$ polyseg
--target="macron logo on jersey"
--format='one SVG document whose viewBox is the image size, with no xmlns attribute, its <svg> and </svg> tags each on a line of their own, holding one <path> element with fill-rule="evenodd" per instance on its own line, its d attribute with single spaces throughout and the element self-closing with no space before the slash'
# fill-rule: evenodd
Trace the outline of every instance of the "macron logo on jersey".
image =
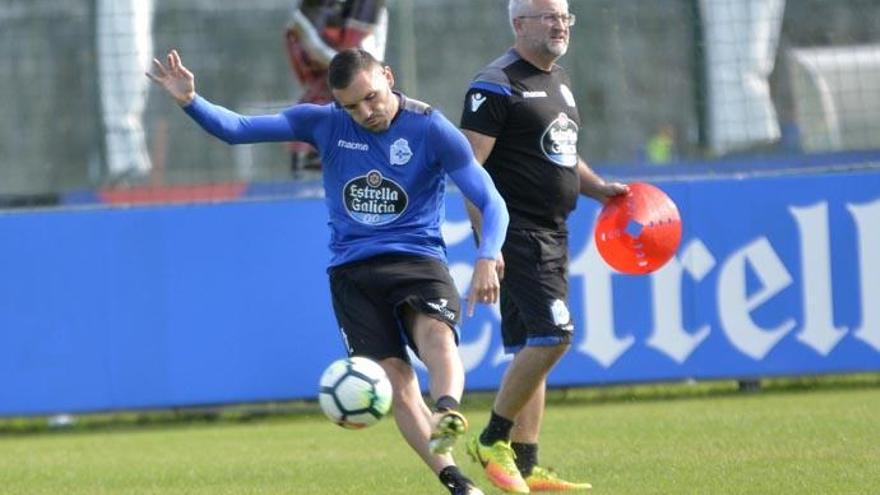
<svg viewBox="0 0 880 495">
<path fill-rule="evenodd" d="M 472 112 L 477 112 L 481 106 L 486 100 L 486 96 L 481 93 L 475 93 L 471 96 L 470 103 L 470 107 Z"/>
<path fill-rule="evenodd" d="M 456 317 L 455 312 L 447 308 L 448 300 L 444 298 L 441 298 L 433 301 L 426 301 L 426 304 L 446 319 L 454 321 Z"/>
<path fill-rule="evenodd" d="M 346 149 L 358 151 L 369 151 L 369 145 L 365 143 L 352 142 L 339 139 L 336 146 Z"/>
</svg>

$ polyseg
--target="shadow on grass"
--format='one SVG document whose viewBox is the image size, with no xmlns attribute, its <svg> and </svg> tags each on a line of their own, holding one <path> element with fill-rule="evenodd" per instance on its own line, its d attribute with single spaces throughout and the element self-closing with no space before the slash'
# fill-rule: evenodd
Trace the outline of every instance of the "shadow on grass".
<svg viewBox="0 0 880 495">
<path fill-rule="evenodd" d="M 73 434 L 100 431 L 130 431 L 148 428 L 171 429 L 226 424 L 264 423 L 275 421 L 308 421 L 323 416 L 315 400 L 251 404 L 129 412 L 99 413 L 73 416 L 71 423 L 64 422 L 59 426 L 52 426 L 53 418 L 48 416 L 0 419 L 0 437 L 52 434 Z M 793 378 L 751 379 L 740 381 L 727 380 L 706 382 L 686 382 L 559 388 L 547 390 L 547 403 L 555 406 L 572 407 L 592 404 L 682 400 L 772 394 L 805 393 L 813 391 L 843 391 L 861 389 L 880 389 L 880 373 L 814 376 Z M 494 391 L 466 392 L 463 404 L 464 409 L 490 409 L 494 398 Z"/>
</svg>

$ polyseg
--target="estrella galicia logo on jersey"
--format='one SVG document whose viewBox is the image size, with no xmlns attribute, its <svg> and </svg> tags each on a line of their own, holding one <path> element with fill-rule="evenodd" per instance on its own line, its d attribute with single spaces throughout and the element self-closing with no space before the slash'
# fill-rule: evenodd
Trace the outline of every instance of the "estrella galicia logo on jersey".
<svg viewBox="0 0 880 495">
<path fill-rule="evenodd" d="M 470 101 L 470 107 L 472 112 L 477 112 L 481 106 L 486 100 L 486 96 L 478 92 L 471 95 Z"/>
<path fill-rule="evenodd" d="M 402 187 L 395 182 L 385 177 L 377 170 L 372 170 L 364 176 L 354 178 L 346 184 L 343 194 L 343 201 L 350 216 L 358 222 L 368 225 L 382 225 L 392 222 L 401 216 L 408 206 L 408 196 Z"/>
<path fill-rule="evenodd" d="M 565 167 L 574 167 L 577 163 L 577 151 L 578 129 L 577 124 L 564 113 L 560 113 L 558 117 L 550 124 L 541 139 L 542 150 L 547 157 L 556 164 Z"/>
<path fill-rule="evenodd" d="M 393 165 L 404 165 L 409 162 L 413 154 L 406 139 L 400 138 L 391 145 L 390 152 L 390 163 Z"/>
</svg>

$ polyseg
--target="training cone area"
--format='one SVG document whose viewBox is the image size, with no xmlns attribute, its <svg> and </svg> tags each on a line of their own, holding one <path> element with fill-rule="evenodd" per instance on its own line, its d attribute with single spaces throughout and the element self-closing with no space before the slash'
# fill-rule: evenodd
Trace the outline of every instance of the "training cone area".
<svg viewBox="0 0 880 495">
<path fill-rule="evenodd" d="M 660 189 L 648 183 L 631 183 L 627 194 L 612 198 L 602 209 L 597 220 L 594 237 L 599 252 L 605 261 L 613 268 L 623 273 L 635 275 L 648 274 L 658 269 L 671 259 L 677 250 L 681 239 L 681 219 L 675 203 Z"/>
</svg>

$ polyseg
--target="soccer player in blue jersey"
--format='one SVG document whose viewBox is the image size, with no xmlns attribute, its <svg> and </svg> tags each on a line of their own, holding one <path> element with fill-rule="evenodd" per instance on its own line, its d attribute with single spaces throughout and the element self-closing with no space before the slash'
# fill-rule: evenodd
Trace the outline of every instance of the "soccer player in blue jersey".
<svg viewBox="0 0 880 495">
<path fill-rule="evenodd" d="M 246 117 L 211 103 L 195 93 L 194 75 L 184 67 L 176 50 L 167 55 L 167 65 L 155 60 L 149 78 L 163 87 L 201 127 L 230 144 L 272 141 L 305 141 L 316 147 L 322 156 L 324 189 L 330 218 L 332 260 L 328 269 L 334 309 L 348 353 L 378 360 L 387 373 L 394 389 L 393 406 L 395 421 L 406 440 L 453 495 L 483 494 L 458 468 L 450 454 L 455 440 L 467 430 L 467 420 L 457 411 L 464 386 L 464 371 L 457 349 L 460 314 L 459 295 L 446 266 L 445 246 L 440 233 L 447 173 L 482 214 L 481 242 L 468 297 L 468 312 L 476 302 L 490 304 L 497 300 L 500 288 L 496 265 L 509 220 L 505 205 L 485 170 L 476 162 L 466 139 L 446 118 L 423 103 L 393 91 L 393 72 L 362 49 L 340 51 L 330 63 L 328 80 L 336 102 L 328 105 L 298 104 L 278 114 Z M 430 376 L 429 391 L 435 401 L 433 412 L 424 401 L 406 350 L 409 346 L 427 366 Z"/>
</svg>

